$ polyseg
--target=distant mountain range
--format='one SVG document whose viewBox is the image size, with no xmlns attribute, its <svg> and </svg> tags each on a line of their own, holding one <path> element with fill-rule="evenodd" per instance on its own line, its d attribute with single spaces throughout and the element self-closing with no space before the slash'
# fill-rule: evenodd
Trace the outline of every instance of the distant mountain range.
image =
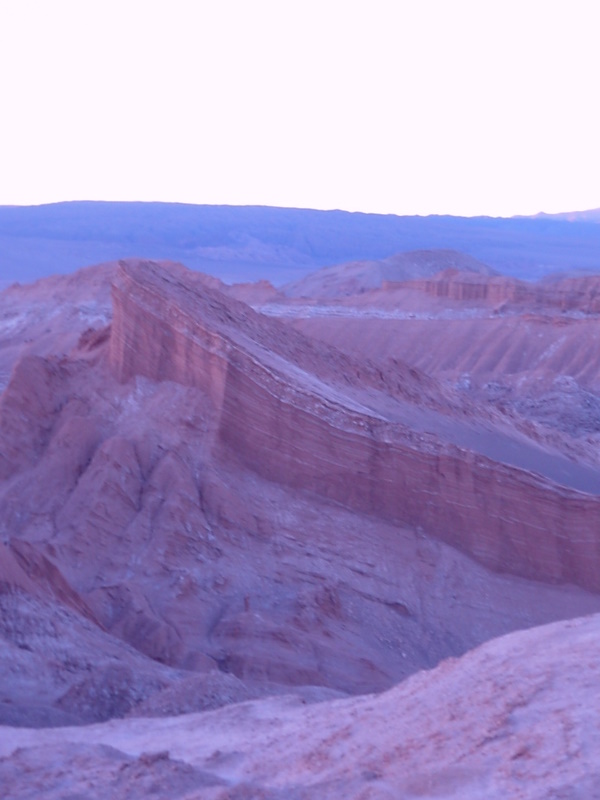
<svg viewBox="0 0 600 800">
<path fill-rule="evenodd" d="M 0 286 L 16 281 L 27 282 L 48 274 L 70 272 L 82 266 L 132 256 L 178 260 L 192 268 L 213 274 L 228 282 L 269 278 L 276 286 L 298 280 L 315 269 L 350 261 L 381 259 L 409 250 L 450 249 L 461 251 L 502 273 L 533 280 L 553 272 L 600 271 L 600 210 L 511 218 L 432 216 L 402 216 L 265 207 L 205 206 L 163 203 L 72 202 L 38 206 L 0 206 Z"/>
<path fill-rule="evenodd" d="M 600 223 L 600 208 L 582 211 L 568 212 L 553 214 L 540 213 L 531 218 L 538 219 L 550 219 L 571 222 L 583 222 Z"/>
</svg>

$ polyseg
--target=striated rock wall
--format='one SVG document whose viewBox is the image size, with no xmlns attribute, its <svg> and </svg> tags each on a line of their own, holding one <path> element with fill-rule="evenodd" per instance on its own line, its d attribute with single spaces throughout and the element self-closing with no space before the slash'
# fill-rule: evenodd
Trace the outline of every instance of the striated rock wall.
<svg viewBox="0 0 600 800">
<path fill-rule="evenodd" d="M 237 459 L 266 478 L 332 499 L 359 511 L 423 529 L 470 554 L 490 568 L 538 579 L 572 582 L 593 590 L 600 590 L 600 498 L 553 484 L 544 478 L 409 431 L 362 405 L 349 376 L 347 387 L 323 379 L 323 365 L 315 364 L 316 377 L 257 341 L 285 335 L 284 329 L 257 315 L 208 288 L 195 289 L 171 278 L 153 264 L 125 263 L 114 291 L 114 317 L 110 348 L 110 365 L 121 382 L 141 373 L 155 380 L 172 380 L 200 388 L 209 395 L 218 413 L 217 451 L 224 457 Z M 332 360 L 330 350 L 322 358 Z"/>
<path fill-rule="evenodd" d="M 547 282 L 544 294 L 549 300 L 549 304 L 553 304 L 563 310 L 578 310 L 588 314 L 600 314 L 600 276 L 592 275 L 583 277 L 567 278 L 554 282 Z"/>
<path fill-rule="evenodd" d="M 418 279 L 399 282 L 384 280 L 382 289 L 390 291 L 401 289 L 418 290 L 434 297 L 460 302 L 497 306 L 504 303 L 556 309 L 563 311 L 579 311 L 586 314 L 600 314 L 600 276 L 595 275 L 575 278 L 565 278 L 550 282 L 530 283 L 506 276 L 489 276 L 461 271 L 450 268 L 442 271 L 430 278 Z"/>
<path fill-rule="evenodd" d="M 228 347 L 226 341 L 179 308 L 174 297 L 163 295 L 156 288 L 134 280 L 124 267 L 120 282 L 113 290 L 113 319 L 109 352 L 110 365 L 119 381 L 124 382 L 139 374 L 154 380 L 171 380 L 203 389 L 219 408 L 222 403 L 228 360 Z"/>
<path fill-rule="evenodd" d="M 440 443 L 422 450 L 417 442 L 398 441 L 392 426 L 386 423 L 337 410 L 332 412 L 324 405 L 307 408 L 301 397 L 283 398 L 270 391 L 253 376 L 234 368 L 229 371 L 221 420 L 221 438 L 242 461 L 266 477 L 299 489 L 309 490 L 350 507 L 401 524 L 418 527 L 461 549 L 492 569 L 540 579 L 573 582 L 592 589 L 600 589 L 600 579 L 597 568 L 600 561 L 600 499 L 554 485 L 540 477 L 510 467 L 465 450 Z"/>
<path fill-rule="evenodd" d="M 388 281 L 384 283 L 383 288 L 387 290 L 401 289 L 403 288 L 421 291 L 431 296 L 463 302 L 473 302 L 486 305 L 497 305 L 507 302 L 524 302 L 532 298 L 533 293 L 529 285 L 522 281 L 503 276 L 497 276 L 493 277 L 465 272 L 454 269 L 448 269 L 442 271 L 432 278 L 412 280 L 400 283 Z"/>
</svg>

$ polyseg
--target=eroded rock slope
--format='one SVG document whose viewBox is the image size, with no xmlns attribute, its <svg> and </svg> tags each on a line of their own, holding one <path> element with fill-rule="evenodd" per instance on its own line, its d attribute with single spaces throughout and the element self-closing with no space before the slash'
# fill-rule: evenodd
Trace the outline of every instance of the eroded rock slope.
<svg viewBox="0 0 600 800">
<path fill-rule="evenodd" d="M 254 798 L 308 800 L 419 798 L 549 800 L 560 797 L 587 800 L 600 796 L 600 740 L 597 721 L 600 710 L 596 688 L 600 679 L 600 620 L 595 616 L 516 633 L 497 639 L 458 659 L 446 660 L 434 670 L 422 672 L 385 693 L 308 705 L 288 696 L 240 704 L 210 713 L 163 719 L 116 720 L 82 729 L 64 728 L 59 731 L 13 731 L 0 727 L 0 782 L 11 798 L 22 800 L 41 790 L 49 800 L 67 796 L 138 798 L 162 796 L 208 800 L 250 800 Z"/>
<path fill-rule="evenodd" d="M 399 365 L 385 374 L 286 334 L 282 328 L 203 287 L 201 292 L 183 288 L 170 276 L 144 264 L 125 265 L 115 292 L 115 310 L 110 355 L 112 369 L 121 381 L 142 373 L 155 380 L 169 379 L 202 389 L 210 399 L 218 420 L 217 440 L 245 465 L 267 479 L 324 496 L 356 510 L 398 524 L 419 528 L 469 553 L 493 569 L 540 579 L 572 582 L 593 589 L 599 589 L 600 472 L 569 464 L 554 453 L 536 447 L 498 420 L 462 419 L 467 410 L 438 392 L 434 402 L 419 394 L 420 375 Z M 419 420 L 408 405 L 424 405 Z"/>
<path fill-rule="evenodd" d="M 479 412 L 457 392 L 399 361 L 388 371 L 306 337 L 226 296 L 215 280 L 193 274 L 178 265 L 131 261 L 70 278 L 78 288 L 74 307 L 58 282 L 57 312 L 43 328 L 44 285 L 18 288 L 19 328 L 9 312 L 0 354 L 11 371 L 0 401 L 0 529 L 3 539 L 1 649 L 3 719 L 20 724 L 62 724 L 125 714 L 193 711 L 292 687 L 306 699 L 384 689 L 405 676 L 507 631 L 598 610 L 595 471 L 542 447 L 494 411 Z M 112 283 L 114 311 L 104 303 Z"/>
</svg>

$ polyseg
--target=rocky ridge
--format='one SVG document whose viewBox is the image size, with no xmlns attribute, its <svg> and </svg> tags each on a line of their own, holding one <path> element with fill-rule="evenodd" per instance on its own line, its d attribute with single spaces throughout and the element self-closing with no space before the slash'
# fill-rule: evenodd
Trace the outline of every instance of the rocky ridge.
<svg viewBox="0 0 600 800">
<path fill-rule="evenodd" d="M 419 528 L 469 553 L 490 568 L 538 579 L 572 582 L 591 589 L 599 589 L 597 562 L 600 554 L 595 531 L 600 528 L 600 479 L 593 470 L 577 485 L 561 486 L 543 475 L 553 457 L 539 452 L 537 475 L 521 468 L 518 438 L 513 434 L 512 448 L 517 464 L 506 464 L 477 453 L 477 432 L 475 428 L 469 450 L 452 441 L 450 445 L 434 435 L 416 436 L 403 422 L 404 407 L 394 408 L 387 394 L 385 407 L 374 391 L 367 402 L 358 393 L 366 376 L 354 377 L 350 360 L 336 361 L 314 351 L 302 360 L 292 359 L 300 350 L 270 331 L 271 320 L 235 316 L 236 305 L 226 305 L 203 290 L 202 296 L 182 292 L 178 284 L 148 265 L 131 263 L 123 266 L 122 283 L 117 287 L 110 355 L 112 368 L 122 381 L 140 372 L 155 380 L 169 379 L 201 388 L 210 397 L 218 417 L 218 439 L 248 468 L 292 488 L 311 491 L 363 513 L 374 515 L 396 524 Z M 433 409 L 426 425 L 433 431 L 439 425 Z M 328 383 L 309 378 L 308 368 L 314 377 L 329 372 Z M 383 391 L 386 381 L 373 378 L 371 387 Z M 265 338 L 281 343 L 270 350 L 261 345 Z M 209 303 L 212 317 L 198 310 Z M 303 376 L 297 373 L 297 366 L 307 367 Z M 409 384 L 419 377 L 408 373 Z"/>
<path fill-rule="evenodd" d="M 595 552 L 577 541 L 562 551 L 555 519 L 541 549 L 519 542 L 520 551 L 497 541 L 490 495 L 496 484 L 505 487 L 516 516 L 501 523 L 510 531 L 532 519 L 533 502 L 563 504 L 582 525 L 597 498 L 573 484 L 593 480 L 596 474 L 533 441 L 495 411 L 479 411 L 458 392 L 398 360 L 387 370 L 308 338 L 228 297 L 220 282 L 173 265 L 134 260 L 80 273 L 69 279 L 11 289 L 0 356 L 11 371 L 0 401 L 0 529 L 5 547 L 0 550 L 2 617 L 0 631 L 1 715 L 13 724 L 53 725 L 88 722 L 126 714 L 190 712 L 289 689 L 308 701 L 343 693 L 383 690 L 412 673 L 511 630 L 600 610 L 598 594 L 560 582 L 570 574 L 587 586 Z M 456 541 L 463 552 L 444 543 L 464 518 L 473 526 Z M 438 511 L 417 500 L 428 490 L 441 493 Z M 550 583 L 517 577 L 509 572 L 549 577 Z M 114 308 L 106 305 L 112 283 Z M 56 314 L 44 316 L 53 301 Z"/>
<path fill-rule="evenodd" d="M 151 795 L 208 800 L 248 800 L 259 797 L 271 800 L 339 799 L 438 798 L 469 800 L 516 798 L 539 800 L 561 797 L 589 800 L 600 795 L 597 683 L 600 678 L 599 619 L 598 615 L 513 634 L 494 640 L 460 659 L 446 660 L 434 670 L 418 674 L 386 693 L 306 705 L 291 696 L 239 704 L 214 712 L 161 719 L 116 720 L 82 729 L 64 728 L 56 732 L 0 729 L 0 781 L 11 798 L 21 800 L 42 789 L 49 800 L 84 793 L 86 797 L 143 798 Z"/>
<path fill-rule="evenodd" d="M 575 461 L 598 463 L 600 384 L 600 321 L 598 315 L 600 276 L 566 277 L 560 274 L 533 284 L 504 276 L 489 276 L 446 268 L 432 276 L 396 282 L 383 282 L 379 288 L 336 299 L 320 299 L 317 284 L 315 298 L 287 299 L 281 295 L 252 305 L 262 312 L 286 322 L 294 328 L 354 355 L 369 359 L 385 371 L 397 359 L 436 378 L 447 388 L 453 387 L 480 409 L 494 407 L 540 443 L 559 448 Z"/>
</svg>

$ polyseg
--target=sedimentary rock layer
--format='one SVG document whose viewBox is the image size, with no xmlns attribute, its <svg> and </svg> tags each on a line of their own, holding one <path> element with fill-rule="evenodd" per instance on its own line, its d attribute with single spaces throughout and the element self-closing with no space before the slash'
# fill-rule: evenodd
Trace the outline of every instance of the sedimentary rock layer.
<svg viewBox="0 0 600 800">
<path fill-rule="evenodd" d="M 400 282 L 384 281 L 382 289 L 389 291 L 404 289 L 414 289 L 433 296 L 461 302 L 475 302 L 493 306 L 505 303 L 516 304 L 534 309 L 539 307 L 555 309 L 562 311 L 579 311 L 586 314 L 598 314 L 600 310 L 600 279 L 596 275 L 576 278 L 572 277 L 548 282 L 532 283 L 505 276 L 489 276 L 450 268 L 441 271 L 430 279 L 425 278 Z"/>
<path fill-rule="evenodd" d="M 189 282 L 150 263 L 124 262 L 114 292 L 114 316 L 110 347 L 110 365 L 121 382 L 141 373 L 155 380 L 171 380 L 199 388 L 209 396 L 219 420 L 215 448 L 224 457 L 238 459 L 264 477 L 335 500 L 351 508 L 398 523 L 419 527 L 470 554 L 492 569 L 550 581 L 569 581 L 594 590 L 600 589 L 600 499 L 588 484 L 585 492 L 556 484 L 543 476 L 504 464 L 433 436 L 415 435 L 401 423 L 403 409 L 388 396 L 384 403 L 385 379 L 379 387 L 369 372 L 369 396 L 365 395 L 363 376 L 352 373 L 352 361 L 327 348 L 318 349 L 279 324 L 254 313 L 206 285 Z"/>
</svg>

